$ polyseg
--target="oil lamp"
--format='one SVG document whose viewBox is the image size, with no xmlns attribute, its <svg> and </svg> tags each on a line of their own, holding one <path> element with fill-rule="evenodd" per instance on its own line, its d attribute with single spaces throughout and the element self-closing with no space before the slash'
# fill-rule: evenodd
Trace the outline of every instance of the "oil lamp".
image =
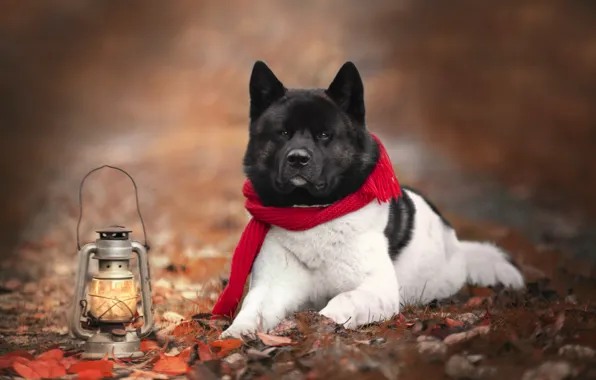
<svg viewBox="0 0 596 380">
<path fill-rule="evenodd" d="M 130 239 L 131 230 L 121 226 L 113 226 L 95 231 L 100 235 L 95 241 L 80 247 L 78 231 L 82 215 L 82 206 L 80 202 L 80 214 L 77 229 L 78 259 L 78 271 L 76 275 L 74 299 L 70 324 L 71 335 L 84 341 L 84 352 L 82 356 L 89 359 L 100 359 L 106 356 L 118 358 L 133 358 L 143 356 L 140 347 L 140 339 L 150 334 L 154 325 L 148 255 L 148 245 Z M 143 326 L 136 329 L 132 327 L 137 318 L 137 301 L 142 299 L 143 313 Z M 139 295 L 134 275 L 131 269 L 131 259 L 136 257 L 139 271 L 141 295 Z M 107 167 L 124 172 L 132 181 L 136 191 L 136 184 L 128 174 L 121 169 L 105 165 L 89 172 L 82 181 L 79 194 L 80 201 L 84 180 L 94 171 Z M 91 280 L 87 282 L 91 258 L 98 261 L 98 272 L 92 275 Z M 145 233 L 144 224 L 139 210 L 138 213 Z"/>
</svg>

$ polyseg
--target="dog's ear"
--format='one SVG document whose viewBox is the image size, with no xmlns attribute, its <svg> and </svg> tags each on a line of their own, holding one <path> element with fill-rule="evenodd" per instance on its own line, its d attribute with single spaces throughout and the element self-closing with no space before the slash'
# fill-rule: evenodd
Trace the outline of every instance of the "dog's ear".
<svg viewBox="0 0 596 380">
<path fill-rule="evenodd" d="M 249 89 L 250 97 L 250 117 L 251 121 L 256 120 L 272 103 L 285 95 L 286 89 L 267 65 L 262 61 L 256 61 L 253 67 L 250 79 Z"/>
<path fill-rule="evenodd" d="M 332 82 L 326 91 L 326 93 L 340 108 L 360 124 L 364 124 L 365 118 L 364 92 L 362 80 L 356 66 L 351 61 L 347 61 L 340 69 Z"/>
</svg>

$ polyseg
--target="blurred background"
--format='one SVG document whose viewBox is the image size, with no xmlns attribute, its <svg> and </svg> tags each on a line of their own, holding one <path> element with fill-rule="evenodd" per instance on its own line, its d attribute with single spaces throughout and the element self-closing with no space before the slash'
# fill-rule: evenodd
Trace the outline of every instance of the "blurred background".
<svg viewBox="0 0 596 380">
<path fill-rule="evenodd" d="M 596 175 L 596 4 L 592 1 L 529 1 L 507 0 L 489 4 L 471 1 L 358 0 L 248 1 L 76 1 L 28 2 L 4 0 L 0 14 L 0 211 L 1 279 L 53 275 L 69 276 L 74 268 L 78 184 L 87 171 L 103 164 L 117 165 L 130 172 L 139 185 L 140 202 L 152 246 L 152 266 L 183 265 L 193 283 L 225 273 L 227 260 L 245 223 L 241 192 L 241 160 L 247 139 L 248 81 L 254 60 L 265 60 L 287 87 L 326 87 L 345 60 L 355 61 L 365 81 L 369 128 L 383 136 L 401 181 L 419 187 L 454 218 L 465 234 L 475 234 L 464 225 L 492 231 L 491 237 L 498 240 L 513 229 L 535 246 L 567 251 L 575 259 L 589 260 L 589 265 L 570 264 L 588 277 L 595 275 L 596 232 Z M 95 239 L 93 229 L 117 222 L 133 228 L 135 238 L 142 240 L 131 186 L 121 174 L 104 171 L 91 176 L 85 187 L 85 210 L 80 234 L 83 242 Z"/>
</svg>

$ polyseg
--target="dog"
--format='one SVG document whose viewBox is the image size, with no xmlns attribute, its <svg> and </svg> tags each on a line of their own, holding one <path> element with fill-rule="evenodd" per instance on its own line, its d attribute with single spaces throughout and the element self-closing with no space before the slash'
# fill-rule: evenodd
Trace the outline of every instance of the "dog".
<svg viewBox="0 0 596 380">
<path fill-rule="evenodd" d="M 295 312 L 313 309 L 348 329 L 391 318 L 406 304 L 424 304 L 454 295 L 467 283 L 481 286 L 502 285 L 515 289 L 525 288 L 523 275 L 507 253 L 490 243 L 459 240 L 452 226 L 420 192 L 403 185 L 402 196 L 385 203 L 372 202 L 360 209 L 305 231 L 291 231 L 275 226 L 271 227 L 252 266 L 249 290 L 235 319 L 221 337 L 240 337 L 272 329 L 282 320 Z M 292 208 L 330 205 L 357 191 L 371 173 L 379 157 L 379 147 L 366 127 L 363 81 L 353 62 L 345 62 L 327 89 L 287 89 L 264 62 L 256 61 L 250 79 L 250 109 L 249 140 L 243 161 L 244 171 L 264 206 Z"/>
</svg>

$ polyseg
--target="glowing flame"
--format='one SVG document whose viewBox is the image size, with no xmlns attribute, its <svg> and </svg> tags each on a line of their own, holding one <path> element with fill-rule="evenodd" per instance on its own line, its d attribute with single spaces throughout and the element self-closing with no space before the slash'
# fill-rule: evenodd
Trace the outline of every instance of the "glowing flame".
<svg viewBox="0 0 596 380">
<path fill-rule="evenodd" d="M 88 299 L 89 311 L 94 317 L 106 322 L 129 322 L 133 321 L 136 311 L 136 305 L 138 296 L 136 286 L 134 279 L 98 279 L 94 278 L 89 285 Z"/>
</svg>

